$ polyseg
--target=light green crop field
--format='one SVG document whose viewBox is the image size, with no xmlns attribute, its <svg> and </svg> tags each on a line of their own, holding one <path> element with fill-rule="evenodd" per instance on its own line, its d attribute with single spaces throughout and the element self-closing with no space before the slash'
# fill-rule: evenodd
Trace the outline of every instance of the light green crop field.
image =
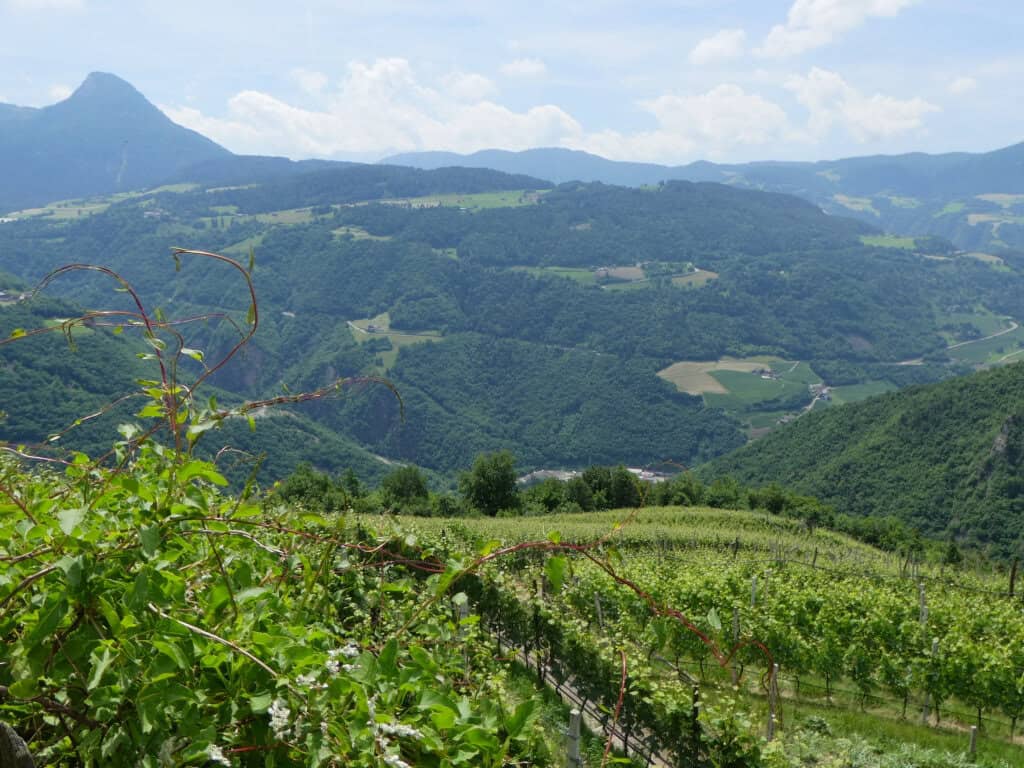
<svg viewBox="0 0 1024 768">
<path fill-rule="evenodd" d="M 958 214 L 964 211 L 966 207 L 965 202 L 955 201 L 946 204 L 942 209 L 935 213 L 933 217 L 936 218 L 947 215 L 953 215 Z"/>
<path fill-rule="evenodd" d="M 446 194 L 407 198 L 402 198 L 374 201 L 386 204 L 402 204 L 417 208 L 442 207 L 455 207 L 473 211 L 488 209 L 526 206 L 536 204 L 541 196 L 546 190 L 510 190 L 506 191 L 466 194 Z"/>
<path fill-rule="evenodd" d="M 887 381 L 870 381 L 859 384 L 839 386 L 830 389 L 833 401 L 837 405 L 863 400 L 876 395 L 896 390 L 896 386 Z"/>
<path fill-rule="evenodd" d="M 740 371 L 752 376 L 750 372 L 768 366 L 763 360 L 751 359 L 746 360 L 725 359 L 717 361 L 685 361 L 676 363 L 658 372 L 658 376 L 675 385 L 679 391 L 694 395 L 701 395 L 707 393 L 725 394 L 729 391 L 710 373 L 717 371 Z"/>
<path fill-rule="evenodd" d="M 382 235 L 373 235 L 363 228 L 358 226 L 343 226 L 332 230 L 332 234 L 336 237 L 341 238 L 350 237 L 355 240 L 363 240 L 386 241 L 391 240 L 392 236 Z"/>
<path fill-rule="evenodd" d="M 955 326 L 965 324 L 971 326 L 977 330 L 980 336 L 987 336 L 1011 327 L 1006 319 L 993 313 L 985 307 L 978 307 L 972 312 L 944 312 L 940 310 L 936 311 L 936 323 L 941 326 L 949 324 Z M 966 340 L 961 338 L 955 338 L 947 333 L 946 335 L 948 343 L 956 343 Z"/>
<path fill-rule="evenodd" d="M 233 244 L 224 249 L 224 252 L 235 255 L 247 255 L 251 249 L 255 249 L 261 245 L 265 237 L 265 233 L 260 233 Z"/>
<path fill-rule="evenodd" d="M 883 235 L 861 235 L 860 239 L 863 244 L 871 246 L 912 250 L 916 248 L 915 238 L 911 237 L 902 237 L 889 234 Z"/>
<path fill-rule="evenodd" d="M 969 252 L 963 255 L 986 263 L 1000 266 L 1005 264 L 1004 260 L 997 256 L 991 254 L 979 252 Z"/>
<path fill-rule="evenodd" d="M 672 284 L 681 287 L 700 287 L 719 277 L 718 273 L 708 270 L 698 269 L 694 272 L 689 274 L 674 276 L 672 279 Z"/>
<path fill-rule="evenodd" d="M 407 346 L 438 340 L 442 338 L 441 334 L 436 331 L 419 331 L 415 333 L 405 333 L 391 329 L 389 313 L 385 312 L 373 318 L 367 318 L 349 321 L 349 327 L 355 340 L 363 345 L 374 339 L 388 338 L 393 348 L 376 353 L 381 359 L 381 371 L 385 372 L 393 366 L 396 360 L 400 349 Z M 372 324 L 374 330 L 369 330 Z"/>
<path fill-rule="evenodd" d="M 1024 327 L 1019 327 L 1014 330 L 996 337 L 966 344 L 948 350 L 949 356 L 961 362 L 978 365 L 991 365 L 1020 360 L 1022 356 L 1018 353 L 1024 346 Z"/>
<path fill-rule="evenodd" d="M 706 393 L 705 400 L 709 406 L 722 408 L 729 411 L 737 411 L 767 400 L 785 396 L 796 395 L 806 390 L 807 385 L 801 382 L 782 379 L 765 379 L 753 374 L 733 371 L 717 371 L 710 374 L 726 388 L 727 394 Z"/>
<path fill-rule="evenodd" d="M 833 196 L 833 200 L 842 206 L 850 210 L 872 213 L 876 216 L 880 215 L 874 206 L 871 198 L 861 197 L 854 197 L 841 194 L 837 194 Z"/>
<path fill-rule="evenodd" d="M 985 194 L 976 195 L 977 198 L 985 201 L 994 203 L 1004 208 L 1009 208 L 1021 205 L 1024 205 L 1024 195 L 1016 194 L 989 193 Z"/>
<path fill-rule="evenodd" d="M 922 204 L 920 200 L 911 197 L 895 196 L 890 196 L 886 197 L 894 207 L 909 209 L 913 209 L 921 206 Z"/>
<path fill-rule="evenodd" d="M 572 280 L 582 285 L 597 285 L 597 280 L 596 275 L 594 270 L 587 268 L 561 267 L 552 266 L 548 267 L 520 266 L 514 266 L 512 270 L 526 272 L 535 276 L 553 276 Z"/>
</svg>

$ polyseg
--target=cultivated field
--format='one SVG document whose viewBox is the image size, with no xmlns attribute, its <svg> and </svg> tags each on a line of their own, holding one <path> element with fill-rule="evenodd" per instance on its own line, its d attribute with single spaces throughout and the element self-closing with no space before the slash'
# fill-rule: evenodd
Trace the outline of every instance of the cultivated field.
<svg viewBox="0 0 1024 768">
<path fill-rule="evenodd" d="M 539 198 L 545 190 L 538 191 L 530 190 L 511 190 L 506 191 L 466 194 L 446 194 L 407 198 L 399 198 L 376 201 L 384 204 L 407 205 L 413 208 L 448 207 L 464 208 L 472 211 L 496 208 L 518 207 L 536 204 Z"/>
<path fill-rule="evenodd" d="M 332 234 L 336 237 L 343 238 L 349 237 L 355 240 L 368 240 L 383 241 L 392 240 L 391 236 L 373 235 L 363 228 L 358 226 L 342 226 L 332 230 Z"/>
<path fill-rule="evenodd" d="M 911 237 L 902 237 L 889 234 L 883 235 L 861 235 L 860 239 L 863 244 L 871 246 L 914 250 L 916 246 L 915 238 Z"/>
<path fill-rule="evenodd" d="M 697 269 L 693 273 L 675 276 L 672 279 L 672 284 L 681 287 L 701 287 L 719 276 L 716 272 L 701 269 Z"/>
<path fill-rule="evenodd" d="M 434 331 L 421 331 L 414 333 L 405 333 L 391 330 L 389 313 L 385 312 L 375 317 L 348 321 L 348 325 L 351 330 L 356 341 L 362 344 L 367 343 L 374 339 L 387 339 L 391 345 L 391 350 L 383 350 L 377 353 L 381 361 L 381 368 L 385 371 L 393 366 L 400 349 L 404 347 L 440 339 L 441 333 Z"/>
<path fill-rule="evenodd" d="M 717 371 L 732 371 L 745 373 L 753 378 L 752 371 L 768 367 L 770 358 L 745 360 L 727 359 L 708 362 L 687 361 L 676 363 L 658 372 L 658 376 L 675 385 L 678 390 L 693 395 L 702 395 L 706 393 L 728 394 L 729 390 L 716 378 L 710 374 Z"/>
</svg>

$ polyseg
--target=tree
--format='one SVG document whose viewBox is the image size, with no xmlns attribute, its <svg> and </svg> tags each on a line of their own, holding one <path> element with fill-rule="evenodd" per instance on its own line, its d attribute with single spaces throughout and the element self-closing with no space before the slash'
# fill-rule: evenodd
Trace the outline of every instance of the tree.
<svg viewBox="0 0 1024 768">
<path fill-rule="evenodd" d="M 470 472 L 462 474 L 459 479 L 459 490 L 467 501 L 482 513 L 494 517 L 501 510 L 515 510 L 519 508 L 520 502 L 516 485 L 516 476 L 513 456 L 507 451 L 478 455 Z"/>
<path fill-rule="evenodd" d="M 425 477 L 419 468 L 414 465 L 405 465 L 397 468 L 384 477 L 381 483 L 381 491 L 382 499 L 388 507 L 399 508 L 421 507 L 425 505 L 429 498 L 429 492 Z"/>
<path fill-rule="evenodd" d="M 610 490 L 609 500 L 614 508 L 632 508 L 640 505 L 641 495 L 637 478 L 623 465 L 619 465 L 611 471 Z"/>
</svg>

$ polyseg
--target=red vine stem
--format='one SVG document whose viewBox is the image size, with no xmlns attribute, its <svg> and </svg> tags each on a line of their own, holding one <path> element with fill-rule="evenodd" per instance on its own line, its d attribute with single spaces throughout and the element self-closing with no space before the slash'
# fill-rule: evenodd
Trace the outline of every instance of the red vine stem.
<svg viewBox="0 0 1024 768">
<path fill-rule="evenodd" d="M 619 650 L 621 661 L 621 673 L 619 693 L 611 727 L 609 731 L 602 759 L 601 768 L 605 768 L 612 747 L 614 732 L 620 716 L 624 701 L 624 697 L 627 685 L 627 658 L 624 650 L 620 648 Z"/>
</svg>

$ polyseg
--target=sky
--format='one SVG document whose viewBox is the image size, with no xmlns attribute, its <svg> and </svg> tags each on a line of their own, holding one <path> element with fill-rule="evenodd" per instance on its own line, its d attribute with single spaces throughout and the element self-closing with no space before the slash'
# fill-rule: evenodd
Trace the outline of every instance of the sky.
<svg viewBox="0 0 1024 768">
<path fill-rule="evenodd" d="M 991 150 L 1024 140 L 1024 5 L 1018 0 L 524 0 L 311 0 L 227 2 L 183 0 L 0 0 L 0 102 L 40 107 L 66 98 L 91 70 L 111 72 L 130 82 L 174 120 L 213 139 L 234 152 L 373 161 L 394 153 L 425 150 L 472 151 L 555 146 L 586 150 L 614 159 L 678 164 L 704 159 L 720 162 L 829 159 L 868 154 Z"/>
</svg>

